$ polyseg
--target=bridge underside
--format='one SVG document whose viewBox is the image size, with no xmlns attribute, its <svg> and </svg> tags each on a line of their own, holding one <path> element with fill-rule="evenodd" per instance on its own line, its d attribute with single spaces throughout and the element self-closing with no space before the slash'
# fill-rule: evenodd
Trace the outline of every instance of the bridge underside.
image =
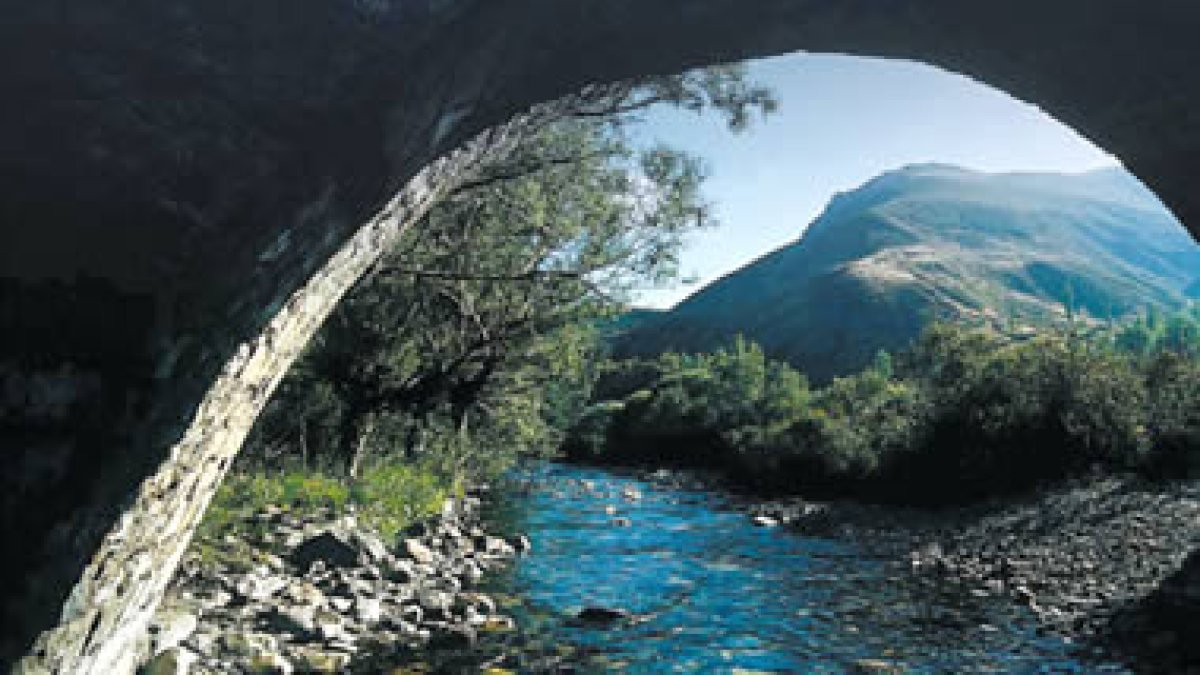
<svg viewBox="0 0 1200 675">
<path fill-rule="evenodd" d="M 1 78 L 8 103 L 0 112 L 0 512 L 5 545 L 1 590 L 4 660 L 30 653 L 28 670 L 119 673 L 219 480 L 266 397 L 333 304 L 397 232 L 474 165 L 503 150 L 515 128 L 477 137 L 531 106 L 593 82 L 680 71 L 690 66 L 802 50 L 915 59 L 974 77 L 1040 106 L 1121 159 L 1200 236 L 1200 113 L 1199 43 L 1200 5 L 1179 1 L 1076 0 L 969 3 L 956 0 L 388 0 L 80 0 L 23 4 L 8 9 L 0 31 Z M 467 150 L 435 163 L 475 137 Z"/>
</svg>

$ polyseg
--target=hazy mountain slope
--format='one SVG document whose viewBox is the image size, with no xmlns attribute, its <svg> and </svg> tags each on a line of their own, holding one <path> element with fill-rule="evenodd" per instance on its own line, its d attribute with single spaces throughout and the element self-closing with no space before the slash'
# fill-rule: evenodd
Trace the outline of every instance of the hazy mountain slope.
<svg viewBox="0 0 1200 675">
<path fill-rule="evenodd" d="M 1200 249 L 1154 196 L 1123 170 L 1108 169 L 1077 175 L 1037 174 L 983 174 L 943 165 L 918 165 L 887 173 L 853 191 L 837 195 L 795 244 L 786 246 L 709 285 L 668 312 L 641 320 L 617 342 L 618 354 L 648 354 L 666 350 L 708 350 L 727 342 L 739 332 L 759 342 L 773 355 L 791 360 L 818 381 L 859 368 L 881 348 L 896 349 L 906 345 L 933 317 L 976 317 L 1034 323 L 1061 317 L 1068 301 L 1083 315 L 1102 319 L 1130 314 L 1148 306 L 1176 307 L 1200 292 Z"/>
</svg>

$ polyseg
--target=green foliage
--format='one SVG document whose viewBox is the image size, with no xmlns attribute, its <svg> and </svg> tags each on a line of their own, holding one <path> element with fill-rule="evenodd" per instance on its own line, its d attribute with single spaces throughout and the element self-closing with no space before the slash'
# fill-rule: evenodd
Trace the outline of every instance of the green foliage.
<svg viewBox="0 0 1200 675">
<path fill-rule="evenodd" d="M 641 317 L 612 340 L 618 355 L 652 357 L 664 351 L 707 352 L 727 344 L 739 333 L 759 343 L 771 357 L 788 361 L 819 385 L 869 367 L 881 348 L 897 355 L 915 342 L 931 319 L 973 321 L 1011 330 L 1044 325 L 1071 326 L 1084 333 L 1103 328 L 1109 321 L 1127 319 L 1146 307 L 1175 308 L 1187 300 L 1183 284 L 1200 270 L 1200 250 L 1177 221 L 1124 171 L 1114 169 L 1077 176 L 985 175 L 951 167 L 918 165 L 886 173 L 834 199 L 796 242 L 772 252 L 696 292 L 671 310 Z"/>
<path fill-rule="evenodd" d="M 334 516 L 354 512 L 360 521 L 389 540 L 408 525 L 437 513 L 445 499 L 461 489 L 444 473 L 431 465 L 380 461 L 364 470 L 356 481 L 300 468 L 279 472 L 256 471 L 232 473 L 223 483 L 211 503 L 196 534 L 195 545 L 203 559 L 212 561 L 220 557 L 231 562 L 250 563 L 254 560 L 237 560 L 238 556 L 254 555 L 252 546 L 234 547 L 227 539 L 253 535 L 256 528 L 265 531 L 266 526 L 257 523 L 252 516 L 271 507 L 298 514 L 324 508 Z"/>
<path fill-rule="evenodd" d="M 731 348 L 700 355 L 665 353 L 653 361 L 609 365 L 596 388 L 612 401 L 592 405 L 565 446 L 569 456 L 590 461 L 669 462 L 718 468 L 759 489 L 918 503 L 961 502 L 1028 489 L 1041 483 L 1099 470 L 1138 471 L 1158 479 L 1200 474 L 1200 360 L 1188 357 L 1168 341 L 1155 357 L 1126 354 L 1102 335 L 1087 339 L 1061 332 L 1016 338 L 988 329 L 934 323 L 910 350 L 894 360 L 883 352 L 868 369 L 811 392 L 801 375 L 786 365 L 768 360 L 757 346 L 739 339 Z M 1162 331 L 1174 320 L 1160 317 Z"/>
<path fill-rule="evenodd" d="M 1169 315 L 1164 316 L 1161 312 L 1150 310 L 1143 316 L 1124 324 L 1112 333 L 1109 340 L 1116 349 L 1133 355 L 1150 357 L 1162 352 L 1171 352 L 1181 355 L 1200 358 L 1200 304 L 1193 303 L 1191 307 Z"/>
<path fill-rule="evenodd" d="M 361 477 L 350 486 L 350 501 L 358 506 L 357 512 L 361 520 L 374 529 L 387 541 L 393 540 L 396 534 L 411 524 L 438 512 L 448 496 L 461 496 L 461 485 L 454 484 L 441 472 L 429 470 L 419 465 L 406 464 L 395 462 L 380 462 L 375 466 L 366 469 Z"/>
<path fill-rule="evenodd" d="M 1200 360 L 1184 357 L 1176 353 L 1164 352 L 1154 358 L 1146 369 L 1146 388 L 1149 400 L 1147 425 L 1151 443 L 1145 462 L 1149 475 L 1160 478 L 1169 477 L 1200 478 Z"/>
<path fill-rule="evenodd" d="M 455 480 L 495 473 L 520 453 L 553 450 L 589 400 L 598 348 L 597 324 L 621 310 L 632 289 L 675 279 L 682 236 L 711 220 L 701 189 L 706 170 L 699 158 L 662 145 L 646 148 L 631 143 L 629 131 L 638 112 L 655 103 L 723 114 L 733 129 L 745 127 L 756 111 L 767 113 L 776 105 L 769 91 L 746 80 L 744 67 L 733 65 L 594 88 L 567 101 L 563 119 L 522 140 L 511 155 L 465 178 L 461 186 L 404 235 L 398 245 L 348 293 L 278 390 L 253 432 L 239 468 L 292 468 L 368 479 L 364 472 L 380 456 L 391 462 L 420 462 Z"/>
</svg>

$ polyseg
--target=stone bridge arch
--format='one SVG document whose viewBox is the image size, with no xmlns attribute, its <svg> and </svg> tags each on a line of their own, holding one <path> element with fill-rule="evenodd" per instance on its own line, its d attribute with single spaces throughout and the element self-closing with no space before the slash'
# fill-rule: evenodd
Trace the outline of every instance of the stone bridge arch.
<svg viewBox="0 0 1200 675">
<path fill-rule="evenodd" d="M 0 80 L 7 100 L 0 113 L 0 512 L 4 538 L 0 657 L 34 672 L 112 673 L 130 670 L 132 649 L 209 499 L 265 399 L 327 312 L 388 242 L 472 165 L 499 151 L 529 118 L 484 133 L 534 105 L 595 82 L 681 70 L 694 65 L 802 50 L 918 60 L 974 77 L 1042 108 L 1117 156 L 1167 203 L 1196 236 L 1200 233 L 1200 113 L 1199 42 L 1200 6 L 1190 0 L 1012 0 L 989 3 L 937 0 L 74 0 L 8 6 L 0 30 Z"/>
</svg>

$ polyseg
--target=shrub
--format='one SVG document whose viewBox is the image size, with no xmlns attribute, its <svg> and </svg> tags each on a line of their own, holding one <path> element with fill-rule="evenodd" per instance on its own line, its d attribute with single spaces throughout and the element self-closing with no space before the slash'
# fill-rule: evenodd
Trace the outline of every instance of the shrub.
<svg viewBox="0 0 1200 675">
<path fill-rule="evenodd" d="M 1113 342 L 1055 333 L 1013 339 L 990 329 L 934 324 L 911 350 L 896 359 L 881 354 L 871 368 L 810 393 L 804 377 L 785 364 L 768 361 L 757 346 L 738 340 L 731 349 L 700 355 L 664 354 L 653 366 L 612 366 L 610 372 L 637 373 L 639 381 L 652 371 L 658 376 L 610 406 L 592 407 L 569 438 L 589 459 L 698 465 L 722 470 L 756 489 L 919 503 L 959 502 L 1026 490 L 1041 483 L 1102 468 L 1112 471 L 1138 469 L 1162 478 L 1200 473 L 1200 364 L 1174 351 L 1148 364 L 1144 357 L 1120 351 Z"/>
</svg>

